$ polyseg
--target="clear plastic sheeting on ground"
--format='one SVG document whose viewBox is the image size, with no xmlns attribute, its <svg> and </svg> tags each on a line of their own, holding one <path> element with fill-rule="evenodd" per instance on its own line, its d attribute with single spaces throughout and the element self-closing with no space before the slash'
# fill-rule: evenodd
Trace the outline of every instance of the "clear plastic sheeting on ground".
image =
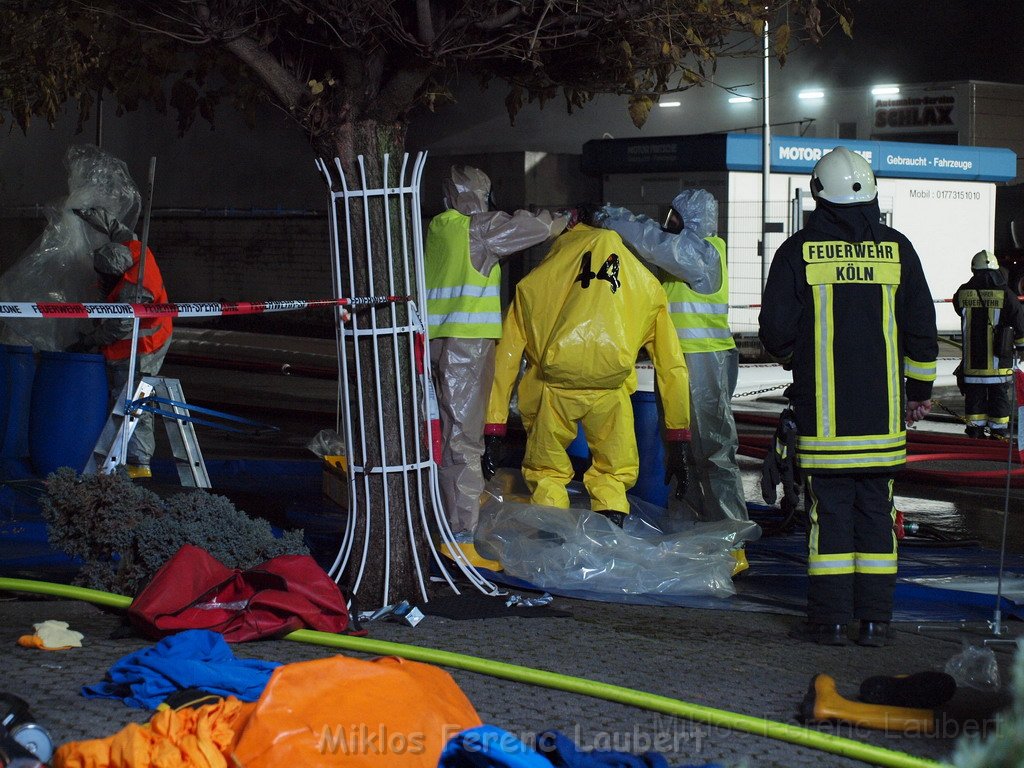
<svg viewBox="0 0 1024 768">
<path fill-rule="evenodd" d="M 757 536 L 757 525 L 744 521 L 726 520 L 713 523 L 694 523 L 670 534 L 663 533 L 661 519 L 666 511 L 630 496 L 631 512 L 621 530 L 603 515 L 590 511 L 588 499 L 579 482 L 569 484 L 570 506 L 569 510 L 529 504 L 529 493 L 518 472 L 503 469 L 488 483 L 475 538 L 476 547 L 481 556 L 501 561 L 505 574 L 563 595 L 579 594 L 614 601 L 661 603 L 671 596 L 708 596 L 724 598 L 735 594 L 731 576 L 735 561 L 730 552 L 736 545 Z"/>
<path fill-rule="evenodd" d="M 93 267 L 93 250 L 109 241 L 109 237 L 88 224 L 73 211 L 101 207 L 128 228 L 134 228 L 141 209 L 141 198 L 124 162 L 92 145 L 71 146 L 64 161 L 68 172 L 68 196 L 45 209 L 48 222 L 41 236 L 0 279 L 0 301 L 67 302 L 102 301 Z M 79 333 L 91 328 L 91 321 L 35 318 L 4 321 L 0 341 L 17 344 L 30 344 L 38 350 L 59 351 L 75 342 Z"/>
</svg>

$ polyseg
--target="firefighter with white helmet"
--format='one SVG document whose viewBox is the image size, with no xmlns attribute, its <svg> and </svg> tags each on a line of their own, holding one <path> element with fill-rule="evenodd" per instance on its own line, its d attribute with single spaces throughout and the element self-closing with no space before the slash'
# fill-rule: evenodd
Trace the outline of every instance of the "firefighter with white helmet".
<svg viewBox="0 0 1024 768">
<path fill-rule="evenodd" d="M 858 644 L 876 646 L 888 644 L 897 562 L 894 531 L 893 477 L 906 462 L 906 427 L 928 414 L 938 349 L 934 307 L 921 262 L 910 240 L 881 222 L 875 177 L 867 160 L 842 146 L 820 158 L 811 175 L 811 190 L 817 204 L 805 227 L 786 240 L 775 254 L 763 294 L 759 334 L 766 351 L 793 371 L 793 383 L 788 391 L 797 427 L 797 460 L 806 482 L 809 520 L 807 624 L 793 635 L 823 644 L 844 645 L 848 623 L 859 619 Z"/>
<path fill-rule="evenodd" d="M 1012 378 L 1014 352 L 1019 360 L 1024 349 L 1024 309 L 1017 297 L 1009 288 L 995 256 L 990 250 L 982 250 L 973 256 L 971 266 L 973 276 L 956 291 L 953 302 L 954 309 L 961 318 L 962 340 L 962 374 L 967 426 L 966 433 L 970 438 L 985 438 L 986 426 L 994 439 L 1007 436 L 1011 410 L 1010 385 Z"/>
</svg>

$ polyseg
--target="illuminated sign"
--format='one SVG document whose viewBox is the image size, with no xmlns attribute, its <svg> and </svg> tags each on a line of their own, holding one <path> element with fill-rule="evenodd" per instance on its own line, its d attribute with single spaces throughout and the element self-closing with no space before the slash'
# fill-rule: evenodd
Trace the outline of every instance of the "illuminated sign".
<svg viewBox="0 0 1024 768">
<path fill-rule="evenodd" d="M 953 95 L 914 95 L 909 94 L 894 98 L 880 98 L 875 100 L 874 128 L 876 132 L 884 132 L 888 130 L 897 130 L 901 132 L 912 131 L 916 129 L 933 130 L 938 127 L 955 126 L 954 111 L 956 100 Z"/>
<path fill-rule="evenodd" d="M 878 176 L 889 177 L 1005 181 L 1016 178 L 1016 154 L 1008 149 L 965 146 L 773 136 L 771 144 L 771 171 L 785 173 L 810 173 L 815 163 L 825 154 L 838 146 L 844 146 L 865 158 Z M 730 170 L 761 171 L 761 137 L 753 134 L 728 134 L 726 166 Z"/>
</svg>

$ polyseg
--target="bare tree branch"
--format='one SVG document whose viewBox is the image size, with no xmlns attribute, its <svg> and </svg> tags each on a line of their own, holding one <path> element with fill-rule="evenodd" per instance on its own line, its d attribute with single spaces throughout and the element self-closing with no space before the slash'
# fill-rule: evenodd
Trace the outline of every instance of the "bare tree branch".
<svg viewBox="0 0 1024 768">
<path fill-rule="evenodd" d="M 271 92 L 288 111 L 293 113 L 301 104 L 307 88 L 295 79 L 271 54 L 257 45 L 250 37 L 238 37 L 226 43 L 225 47 L 249 67 L 261 80 Z"/>
<path fill-rule="evenodd" d="M 416 0 L 417 20 L 418 33 L 417 38 L 425 45 L 430 46 L 433 44 L 435 37 L 433 26 L 431 0 Z"/>
</svg>

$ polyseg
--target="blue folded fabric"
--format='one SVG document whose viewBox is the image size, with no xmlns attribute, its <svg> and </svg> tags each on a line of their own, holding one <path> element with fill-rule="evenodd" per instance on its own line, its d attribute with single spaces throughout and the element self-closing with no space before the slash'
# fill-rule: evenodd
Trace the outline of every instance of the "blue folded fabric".
<svg viewBox="0 0 1024 768">
<path fill-rule="evenodd" d="M 440 758 L 439 768 L 670 768 L 665 757 L 653 751 L 639 756 L 617 751 L 591 750 L 581 751 L 570 738 L 557 731 L 547 731 L 537 736 L 538 752 L 510 733 L 490 724 L 460 732 L 449 740 Z M 713 764 L 707 764 L 704 768 L 722 768 Z M 678 768 L 698 768 L 695 766 L 681 766 Z"/>
<path fill-rule="evenodd" d="M 83 686 L 82 695 L 88 698 L 114 698 L 123 700 L 127 706 L 154 710 L 168 695 L 182 689 L 192 687 L 221 696 L 234 696 L 244 701 L 256 701 L 262 693 L 273 669 L 280 666 L 280 662 L 236 659 L 228 645 L 220 634 L 206 630 L 189 630 L 165 638 L 155 645 L 122 657 L 109 669 L 104 682 Z"/>
<path fill-rule="evenodd" d="M 542 756 L 511 733 L 491 725 L 483 725 L 458 733 L 449 740 L 438 763 L 439 768 L 551 768 L 551 764 Z"/>
</svg>

